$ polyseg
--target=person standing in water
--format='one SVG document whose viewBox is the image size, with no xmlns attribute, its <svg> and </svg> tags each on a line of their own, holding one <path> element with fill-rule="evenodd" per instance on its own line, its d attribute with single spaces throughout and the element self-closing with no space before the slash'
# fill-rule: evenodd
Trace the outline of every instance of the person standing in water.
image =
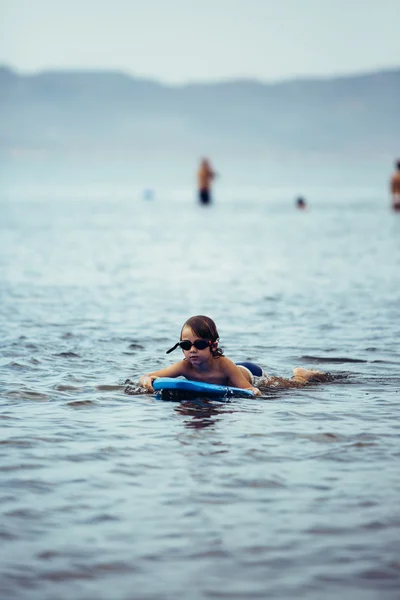
<svg viewBox="0 0 400 600">
<path fill-rule="evenodd" d="M 396 211 L 400 211 L 400 160 L 397 160 L 395 164 L 396 170 L 393 174 L 390 181 L 390 189 L 392 197 L 392 209 Z"/>
<path fill-rule="evenodd" d="M 213 180 L 216 176 L 216 172 L 212 168 L 207 158 L 203 158 L 201 162 L 197 173 L 198 183 L 198 192 L 199 200 L 201 204 L 209 204 L 211 201 L 211 184 Z"/>
</svg>

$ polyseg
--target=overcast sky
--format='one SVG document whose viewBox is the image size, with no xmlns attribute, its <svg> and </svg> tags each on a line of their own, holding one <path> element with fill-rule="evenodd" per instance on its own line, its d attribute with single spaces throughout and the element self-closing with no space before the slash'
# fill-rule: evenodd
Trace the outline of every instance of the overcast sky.
<svg viewBox="0 0 400 600">
<path fill-rule="evenodd" d="M 0 0 L 0 63 L 14 68 L 21 72 L 32 72 L 45 69 L 118 69 L 133 75 L 149 77 L 171 83 L 239 78 L 255 78 L 265 81 L 273 81 L 302 76 L 347 74 L 400 66 L 400 0 L 103 0 Z"/>
</svg>

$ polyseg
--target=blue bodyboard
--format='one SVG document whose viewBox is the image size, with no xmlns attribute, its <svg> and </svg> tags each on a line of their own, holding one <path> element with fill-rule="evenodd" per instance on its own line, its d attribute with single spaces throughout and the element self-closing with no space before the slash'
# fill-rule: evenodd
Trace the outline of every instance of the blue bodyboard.
<svg viewBox="0 0 400 600">
<path fill-rule="evenodd" d="M 177 378 L 159 377 L 153 381 L 153 387 L 156 392 L 156 396 L 164 400 L 178 400 L 202 396 L 222 400 L 234 397 L 239 397 L 254 398 L 255 396 L 252 390 L 206 383 Z"/>
</svg>

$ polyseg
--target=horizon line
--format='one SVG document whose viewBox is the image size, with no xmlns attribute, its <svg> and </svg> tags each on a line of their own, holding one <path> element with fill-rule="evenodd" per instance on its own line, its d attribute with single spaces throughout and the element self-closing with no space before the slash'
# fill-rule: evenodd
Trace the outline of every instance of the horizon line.
<svg viewBox="0 0 400 600">
<path fill-rule="evenodd" d="M 113 68 L 99 67 L 51 67 L 23 70 L 5 63 L 0 63 L 0 70 L 8 71 L 17 76 L 24 77 L 33 77 L 46 74 L 49 75 L 59 74 L 74 75 L 85 75 L 111 74 L 123 76 L 131 79 L 149 82 L 168 87 L 173 87 L 177 88 L 181 87 L 215 85 L 221 85 L 237 83 L 255 83 L 261 85 L 277 85 L 292 82 L 327 81 L 338 79 L 356 78 L 400 71 L 400 64 L 396 65 L 376 67 L 372 67 L 368 69 L 362 70 L 324 74 L 300 74 L 284 76 L 276 78 L 265 79 L 255 76 L 245 76 L 239 74 L 235 76 L 227 76 L 209 79 L 188 80 L 184 82 L 171 82 L 155 76 L 145 75 L 131 72 L 117 67 Z"/>
</svg>

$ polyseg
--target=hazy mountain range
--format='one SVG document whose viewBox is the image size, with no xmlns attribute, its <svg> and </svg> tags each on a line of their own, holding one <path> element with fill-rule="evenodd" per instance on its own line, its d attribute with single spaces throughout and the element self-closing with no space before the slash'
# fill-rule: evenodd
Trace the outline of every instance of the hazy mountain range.
<svg viewBox="0 0 400 600">
<path fill-rule="evenodd" d="M 244 80 L 172 86 L 115 72 L 58 71 L 24 75 L 3 66 L 0 70 L 0 153 L 4 156 L 35 152 L 64 156 L 129 156 L 139 160 L 200 156 L 204 153 L 226 158 L 303 156 L 310 153 L 327 156 L 394 157 L 400 153 L 400 69 L 332 78 L 302 79 L 271 83 Z"/>
</svg>

